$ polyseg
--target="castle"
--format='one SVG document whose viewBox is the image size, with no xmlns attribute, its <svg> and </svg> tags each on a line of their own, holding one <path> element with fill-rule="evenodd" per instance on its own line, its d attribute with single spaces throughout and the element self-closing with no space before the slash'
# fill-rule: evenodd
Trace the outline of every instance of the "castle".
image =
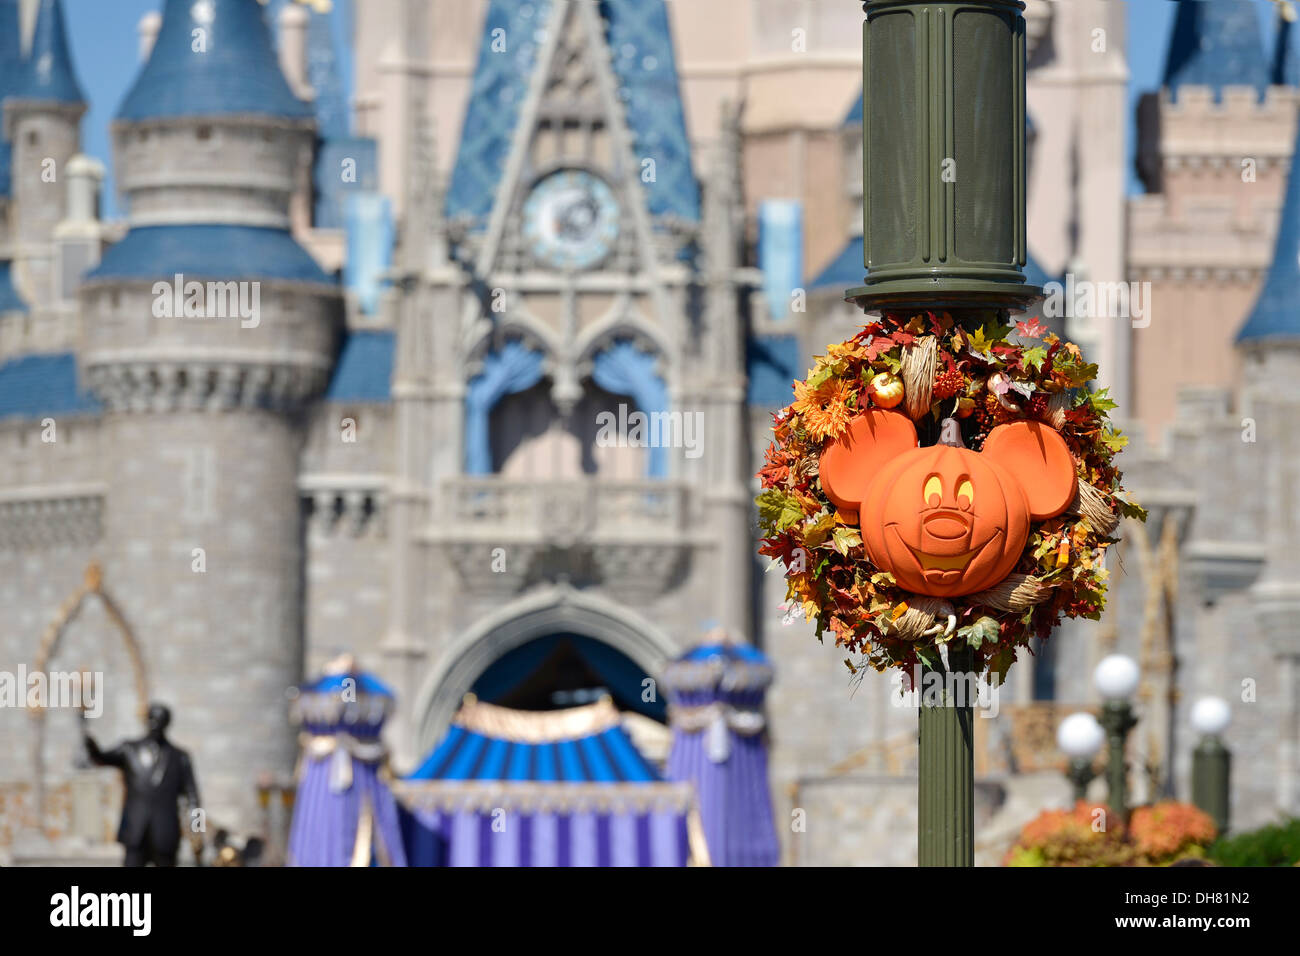
<svg viewBox="0 0 1300 956">
<path fill-rule="evenodd" d="M 104 168 L 79 152 L 85 101 L 59 0 L 0 1 L 0 609 L 0 660 L 7 669 L 102 672 L 107 682 L 98 738 L 133 736 L 145 694 L 175 706 L 174 737 L 193 753 L 210 819 L 241 830 L 263 825 L 258 780 L 287 780 L 297 754 L 285 693 L 341 650 L 351 651 L 398 694 L 389 740 L 395 766 L 409 769 L 439 738 L 464 694 L 523 708 L 577 703 L 597 684 L 625 711 L 662 722 L 663 702 L 642 684 L 715 625 L 755 642 L 777 668 L 768 701 L 774 805 L 788 863 L 910 862 L 915 814 L 915 710 L 897 706 L 884 677 L 853 687 L 841 657 L 782 606 L 784 583 L 755 559 L 751 500 L 771 417 L 816 352 L 854 332 L 858 318 L 839 297 L 862 279 L 860 7 L 807 0 L 600 0 L 369 0 L 353 31 L 354 92 L 346 101 L 324 4 L 168 0 L 140 25 L 143 64 L 111 127 L 124 222 L 100 221 L 96 199 Z M 1029 227 L 1032 281 L 1151 282 L 1150 325 L 1119 315 L 1065 317 L 1065 329 L 1099 363 L 1134 437 L 1123 464 L 1152 521 L 1126 528 L 1106 619 L 1067 626 L 1013 670 L 999 718 L 977 721 L 980 851 L 989 862 L 1026 815 L 1067 794 L 1050 738 L 1061 715 L 1097 703 L 1090 669 L 1110 649 L 1139 656 L 1145 672 L 1133 761 L 1139 799 L 1187 787 L 1186 708 L 1203 692 L 1234 702 L 1234 821 L 1241 827 L 1300 809 L 1300 567 L 1295 496 L 1300 177 L 1289 177 L 1297 99 L 1288 31 L 1270 61 L 1248 2 L 1181 3 L 1163 89 L 1142 103 L 1139 157 L 1148 195 L 1125 200 L 1125 11 L 1100 0 L 1030 1 L 1026 9 L 1032 144 Z M 21 836 L 37 830 L 60 852 L 111 856 L 112 775 L 79 767 L 76 712 L 0 709 L 0 851 L 25 859 Z M 801 808 L 806 832 L 782 825 Z"/>
</svg>

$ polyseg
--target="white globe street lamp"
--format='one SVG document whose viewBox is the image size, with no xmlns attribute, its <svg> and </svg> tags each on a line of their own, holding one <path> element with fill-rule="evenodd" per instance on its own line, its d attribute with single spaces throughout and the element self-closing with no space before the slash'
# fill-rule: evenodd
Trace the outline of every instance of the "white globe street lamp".
<svg viewBox="0 0 1300 956">
<path fill-rule="evenodd" d="M 1140 674 L 1137 663 L 1127 655 L 1113 654 L 1103 659 L 1096 668 L 1094 674 L 1094 685 L 1106 700 L 1126 700 L 1132 697 L 1138 686 Z"/>
<path fill-rule="evenodd" d="M 1108 741 L 1108 756 L 1106 772 L 1110 807 L 1124 822 L 1128 819 L 1127 791 L 1127 768 L 1125 760 L 1125 747 L 1128 734 L 1137 723 L 1130 701 L 1138 687 L 1140 675 L 1138 664 L 1127 655 L 1113 654 L 1104 658 L 1094 671 L 1094 684 L 1105 701 L 1102 713 L 1102 722 Z"/>
<path fill-rule="evenodd" d="M 1087 712 L 1076 712 L 1066 717 L 1057 728 L 1057 746 L 1070 758 L 1066 774 L 1072 785 L 1075 802 L 1086 799 L 1086 789 L 1096 774 L 1093 768 L 1093 761 L 1105 742 L 1105 730 L 1092 714 Z"/>
</svg>

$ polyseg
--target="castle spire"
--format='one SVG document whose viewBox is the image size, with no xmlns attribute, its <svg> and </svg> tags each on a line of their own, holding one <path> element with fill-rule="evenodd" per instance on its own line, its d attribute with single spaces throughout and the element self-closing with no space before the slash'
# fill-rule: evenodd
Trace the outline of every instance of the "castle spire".
<svg viewBox="0 0 1300 956">
<path fill-rule="evenodd" d="M 5 97 L 15 94 L 22 77 L 22 63 L 19 13 L 17 0 L 0 0 L 0 121 L 3 118 L 3 102 Z M 11 193 L 11 148 L 0 122 L 0 199 L 8 198 Z M 0 241 L 6 241 L 8 237 L 0 234 Z"/>
<path fill-rule="evenodd" d="M 331 0 L 315 0 L 308 27 L 308 80 L 315 94 L 314 104 L 319 134 L 323 139 L 339 139 L 347 137 L 350 131 L 347 104 L 340 72 L 333 31 L 333 5 Z"/>
<path fill-rule="evenodd" d="M 117 120 L 130 122 L 179 117 L 252 115 L 305 120 L 312 117 L 311 107 L 294 95 L 280 67 L 261 4 L 256 0 L 166 0 L 161 27 L 149 58 L 118 111 Z"/>
<path fill-rule="evenodd" d="M 86 100 L 76 76 L 65 30 L 62 0 L 41 0 L 30 49 L 15 96 L 29 100 L 70 104 L 84 104 Z"/>
<path fill-rule="evenodd" d="M 1287 86 L 1300 85 L 1300 62 L 1297 62 L 1291 39 L 1293 13 L 1290 18 L 1284 13 L 1280 12 L 1277 21 L 1274 47 L 1270 75 L 1270 84 Z"/>
<path fill-rule="evenodd" d="M 1185 0 L 1177 4 L 1174 27 L 1166 62 L 1163 84 L 1175 99 L 1180 86 L 1207 86 L 1213 89 L 1216 101 L 1220 99 L 1225 86 L 1252 86 L 1262 94 L 1269 81 L 1269 72 L 1254 4 L 1241 0 Z"/>
<path fill-rule="evenodd" d="M 1267 343 L 1274 344 L 1281 340 L 1300 345 L 1300 258 L 1300 163 L 1292 163 L 1277 235 L 1272 264 L 1253 309 L 1237 335 L 1238 345 Z M 1300 136 L 1294 148 L 1300 151 Z M 1300 155 L 1293 150 L 1293 157 Z"/>
<path fill-rule="evenodd" d="M 21 77 L 22 61 L 20 21 L 19 17 L 18 0 L 0 0 L 0 102 L 6 96 L 15 92 L 15 86 Z"/>
</svg>

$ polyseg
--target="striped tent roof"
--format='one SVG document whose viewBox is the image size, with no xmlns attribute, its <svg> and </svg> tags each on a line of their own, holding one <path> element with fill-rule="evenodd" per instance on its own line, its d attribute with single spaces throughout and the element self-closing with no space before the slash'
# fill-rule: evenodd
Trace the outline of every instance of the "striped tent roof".
<svg viewBox="0 0 1300 956">
<path fill-rule="evenodd" d="M 559 783 L 642 783 L 660 781 L 660 775 L 636 748 L 622 726 L 620 714 L 608 697 L 593 705 L 548 712 L 525 712 L 483 703 L 471 698 L 462 706 L 445 737 L 408 780 L 417 781 L 493 781 Z"/>
</svg>

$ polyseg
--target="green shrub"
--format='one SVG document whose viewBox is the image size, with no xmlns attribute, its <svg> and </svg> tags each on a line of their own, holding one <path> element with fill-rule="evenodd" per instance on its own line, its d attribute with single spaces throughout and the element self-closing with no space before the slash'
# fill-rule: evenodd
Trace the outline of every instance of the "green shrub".
<svg viewBox="0 0 1300 956">
<path fill-rule="evenodd" d="M 1277 823 L 1256 830 L 1225 838 L 1212 845 L 1209 852 L 1210 859 L 1221 866 L 1288 866 L 1300 863 L 1300 817 Z"/>
</svg>

